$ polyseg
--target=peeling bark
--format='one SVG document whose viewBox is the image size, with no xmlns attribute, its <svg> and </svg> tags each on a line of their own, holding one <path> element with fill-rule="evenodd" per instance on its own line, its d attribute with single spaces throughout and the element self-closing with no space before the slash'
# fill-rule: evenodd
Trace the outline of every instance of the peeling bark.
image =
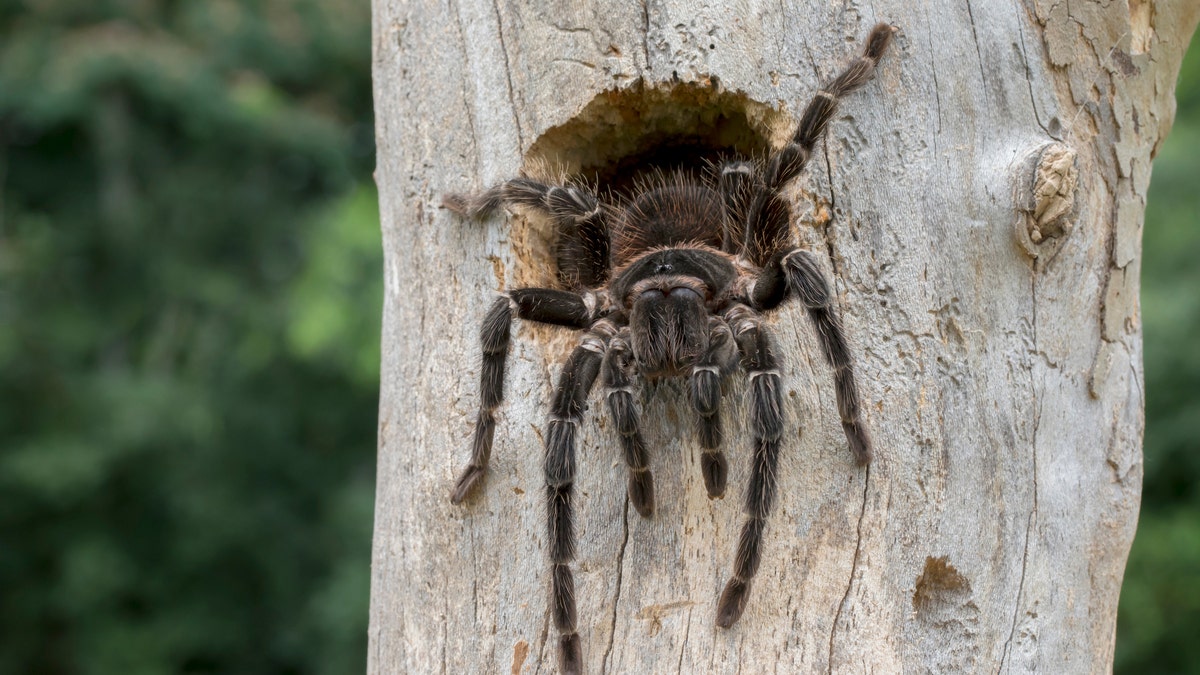
<svg viewBox="0 0 1200 675">
<path fill-rule="evenodd" d="M 480 497 L 456 508 L 447 500 L 456 472 L 466 459 L 478 396 L 478 326 L 496 290 L 551 281 L 546 227 L 520 215 L 464 224 L 439 207 L 442 192 L 482 188 L 514 175 L 533 159 L 585 163 L 571 119 L 617 114 L 642 87 L 681 112 L 654 123 L 688 125 L 687 106 L 725 106 L 766 143 L 779 143 L 816 87 L 847 61 L 873 22 L 884 20 L 902 29 L 872 83 L 843 103 L 818 160 L 794 188 L 797 240 L 824 257 L 858 359 L 865 415 L 876 444 L 876 460 L 866 471 L 853 466 L 833 401 L 833 380 L 801 307 L 781 311 L 771 319 L 783 354 L 789 432 L 780 469 L 780 494 L 746 615 L 729 631 L 714 627 L 715 601 L 732 567 L 750 452 L 737 390 L 729 395 L 730 499 L 708 500 L 683 387 L 662 385 L 642 402 L 659 507 L 650 521 L 629 512 L 617 439 L 596 394 L 580 432 L 576 579 L 586 672 L 1101 672 L 1111 668 L 1117 601 L 1140 498 L 1143 395 L 1138 286 L 1141 230 L 1152 156 L 1172 125 L 1176 71 L 1200 13 L 1192 1 L 952 3 L 850 5 L 706 2 L 578 3 L 374 0 L 378 171 L 387 264 L 369 672 L 555 672 L 556 661 L 547 605 L 541 433 L 554 377 L 576 338 L 568 331 L 521 324 L 515 332 L 490 471 Z"/>
</svg>

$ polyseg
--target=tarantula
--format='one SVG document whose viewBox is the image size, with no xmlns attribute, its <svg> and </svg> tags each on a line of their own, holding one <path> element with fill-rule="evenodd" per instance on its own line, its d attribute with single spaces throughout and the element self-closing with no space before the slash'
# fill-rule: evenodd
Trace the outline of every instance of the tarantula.
<svg viewBox="0 0 1200 675">
<path fill-rule="evenodd" d="M 793 140 L 763 161 L 726 161 L 702 181 L 683 174 L 641 185 L 630 198 L 608 205 L 584 185 L 550 185 L 528 178 L 513 179 L 475 196 L 446 195 L 444 205 L 462 216 L 479 217 L 511 204 L 548 215 L 557 229 L 556 262 L 560 279 L 568 289 L 528 288 L 506 292 L 489 310 L 482 324 L 481 399 L 470 462 L 453 489 L 451 502 L 460 504 L 483 480 L 493 444 L 495 413 L 503 398 L 504 370 L 512 316 L 586 331 L 564 366 L 554 392 L 546 430 L 544 466 L 553 618 L 560 635 L 559 654 L 561 670 L 576 674 L 582 666 L 573 577 L 569 563 L 576 557 L 571 494 L 576 471 L 576 438 L 588 394 L 599 375 L 628 467 L 628 499 L 644 518 L 654 511 L 654 488 L 633 395 L 637 379 L 690 377 L 690 400 L 698 420 L 703 480 L 710 498 L 724 495 L 728 465 L 721 449 L 724 434 L 719 413 L 723 382 L 740 366 L 746 372 L 753 445 L 751 480 L 745 495 L 745 514 L 732 576 L 718 599 L 716 625 L 727 629 L 741 617 L 760 561 L 765 525 L 774 500 L 783 422 L 779 360 L 771 334 L 759 317 L 796 298 L 804 305 L 817 333 L 823 354 L 834 371 L 837 405 L 851 453 L 860 466 L 871 461 L 871 444 L 862 420 L 851 356 L 828 286 L 813 254 L 791 245 L 790 209 L 780 191 L 802 172 L 842 97 L 869 81 L 895 30 L 881 23 L 870 32 L 862 55 L 819 91 L 805 109 Z"/>
</svg>

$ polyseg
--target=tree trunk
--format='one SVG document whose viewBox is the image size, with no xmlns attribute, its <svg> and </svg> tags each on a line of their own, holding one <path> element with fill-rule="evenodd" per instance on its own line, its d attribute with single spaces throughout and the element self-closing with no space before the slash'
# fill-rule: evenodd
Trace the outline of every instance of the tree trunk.
<svg viewBox="0 0 1200 675">
<path fill-rule="evenodd" d="M 819 84 L 856 56 L 871 25 L 884 20 L 900 28 L 872 83 L 843 101 L 824 145 L 794 189 L 796 240 L 824 258 L 855 354 L 876 459 L 866 470 L 854 466 L 838 421 L 832 378 L 801 308 L 787 307 L 769 319 L 784 355 L 788 433 L 763 558 L 745 616 L 728 631 L 714 626 L 715 600 L 732 569 L 750 453 L 742 408 L 729 414 L 730 489 L 726 499 L 707 499 L 684 389 L 668 385 L 646 394 L 641 407 L 657 490 L 657 512 L 647 520 L 628 507 L 618 440 L 596 391 L 579 435 L 576 583 L 585 672 L 1100 672 L 1111 668 L 1119 588 L 1137 517 L 1142 471 L 1143 388 L 1138 289 L 1141 229 L 1151 158 L 1173 122 L 1175 74 L 1200 11 L 1194 1 L 1075 3 L 1044 1 L 833 4 L 804 0 L 791 3 L 644 0 L 645 4 L 375 0 L 375 96 L 386 281 L 369 673 L 554 672 L 556 635 L 549 617 L 541 437 L 553 381 L 578 334 L 530 324 L 516 326 L 490 472 L 477 498 L 455 507 L 447 497 L 467 457 L 479 391 L 479 325 L 497 290 L 548 283 L 553 277 L 547 227 L 521 214 L 464 223 L 439 206 L 443 192 L 480 190 L 547 159 L 573 170 L 613 163 L 623 153 L 644 150 L 654 131 L 695 132 L 737 149 L 780 143 Z"/>
</svg>

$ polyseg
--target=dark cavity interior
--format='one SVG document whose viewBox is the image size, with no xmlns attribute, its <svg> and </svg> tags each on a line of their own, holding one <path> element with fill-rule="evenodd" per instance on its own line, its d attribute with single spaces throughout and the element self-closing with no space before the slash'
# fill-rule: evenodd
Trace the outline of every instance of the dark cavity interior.
<svg viewBox="0 0 1200 675">
<path fill-rule="evenodd" d="M 627 198 L 638 182 L 658 172 L 688 171 L 694 173 L 704 171 L 707 163 L 716 163 L 736 156 L 763 157 L 775 141 L 786 137 L 789 122 L 784 114 L 741 93 L 724 91 L 715 80 L 698 83 L 677 83 L 652 87 L 641 82 L 623 89 L 605 91 L 595 97 L 576 117 L 547 131 L 533 144 L 525 160 L 528 167 L 543 165 L 554 170 L 559 169 L 597 185 L 603 195 L 607 190 Z"/>
</svg>

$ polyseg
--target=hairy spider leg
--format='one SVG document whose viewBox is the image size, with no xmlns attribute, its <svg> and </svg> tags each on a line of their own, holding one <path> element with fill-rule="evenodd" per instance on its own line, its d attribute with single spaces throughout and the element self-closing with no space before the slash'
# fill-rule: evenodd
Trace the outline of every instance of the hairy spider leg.
<svg viewBox="0 0 1200 675">
<path fill-rule="evenodd" d="M 821 273 L 815 256 L 808 251 L 795 248 L 775 254 L 769 265 L 763 269 L 754 286 L 751 306 L 760 311 L 774 309 L 791 296 L 798 298 L 804 305 L 816 330 L 824 357 L 834 372 L 837 405 L 849 447 L 858 465 L 864 465 L 870 462 L 872 455 L 872 445 L 861 416 L 861 406 L 854 374 L 852 356 L 826 280 Z"/>
<path fill-rule="evenodd" d="M 770 157 L 764 177 L 767 187 L 777 191 L 802 172 L 817 143 L 825 133 L 828 124 L 836 111 L 840 99 L 865 85 L 872 77 L 878 62 L 890 42 L 894 30 L 889 24 L 881 23 L 874 26 L 865 43 L 863 55 L 851 63 L 831 81 L 820 88 L 806 107 L 792 142 Z"/>
<path fill-rule="evenodd" d="M 739 619 L 745 609 L 752 580 L 758 570 L 761 560 L 761 546 L 767 518 L 772 508 L 777 486 L 777 470 L 783 427 L 781 382 L 778 362 L 771 334 L 754 311 L 745 305 L 736 304 L 724 314 L 732 329 L 749 383 L 750 412 L 754 443 L 750 482 L 745 495 L 744 509 L 747 517 L 743 525 L 734 565 L 734 573 L 718 600 L 716 624 L 727 629 Z"/>
<path fill-rule="evenodd" d="M 691 403 L 698 416 L 698 425 L 701 448 L 701 467 L 707 492 L 710 498 L 722 497 L 726 488 L 728 469 L 727 460 L 720 449 L 723 438 L 723 431 L 720 413 L 723 380 L 737 367 L 737 348 L 731 329 L 724 321 L 716 317 L 709 317 L 709 347 L 693 365 L 690 381 Z"/>
<path fill-rule="evenodd" d="M 607 212 L 594 193 L 587 188 L 577 185 L 563 186 L 549 185 L 530 178 L 517 178 L 498 185 L 474 196 L 448 194 L 443 197 L 443 205 L 462 216 L 477 218 L 485 216 L 505 205 L 518 205 L 536 210 L 550 217 L 557 228 L 556 262 L 559 274 L 566 287 L 578 290 L 596 288 L 608 281 L 610 270 L 610 240 Z"/>
<path fill-rule="evenodd" d="M 753 193 L 755 175 L 753 165 L 745 161 L 731 161 L 720 165 L 717 177 L 717 186 L 724 204 L 724 218 L 721 250 L 728 253 L 737 253 L 742 249 L 744 242 L 744 228 L 748 209 Z"/>
<path fill-rule="evenodd" d="M 628 495 L 634 507 L 642 517 L 651 517 L 654 509 L 654 492 L 653 479 L 649 467 L 647 450 L 640 429 L 637 409 L 634 404 L 635 363 L 630 345 L 630 329 L 625 325 L 610 342 L 602 364 L 602 378 L 608 407 L 616 427 L 629 473 L 628 484 Z"/>
<path fill-rule="evenodd" d="M 482 352 L 480 408 L 477 417 L 469 463 L 457 480 L 451 496 L 452 503 L 459 504 L 472 493 L 485 475 L 492 450 L 496 420 L 495 411 L 503 400 L 505 364 L 510 341 L 512 314 L 522 319 L 582 329 L 589 327 L 592 313 L 583 295 L 560 290 L 531 288 L 511 291 L 498 298 L 485 316 L 480 333 Z"/>
<path fill-rule="evenodd" d="M 545 472 L 549 549 L 552 577 L 551 599 L 554 622 L 559 634 L 560 670 L 571 675 L 579 673 L 582 667 L 581 641 L 577 632 L 577 614 L 573 577 L 569 564 L 575 557 L 576 550 L 571 500 L 576 472 L 576 437 L 588 395 L 600 371 L 604 352 L 617 329 L 610 319 L 601 319 L 585 334 L 564 365 L 552 401 L 545 437 Z"/>
<path fill-rule="evenodd" d="M 821 87 L 806 107 L 792 141 L 770 157 L 761 178 L 765 189 L 759 190 L 749 208 L 745 228 L 744 241 L 748 258 L 761 266 L 767 257 L 783 243 L 790 240 L 788 204 L 778 195 L 780 190 L 803 171 L 818 141 L 823 137 L 841 98 L 860 88 L 873 77 L 877 64 L 890 42 L 894 29 L 889 24 L 879 23 L 873 28 L 865 43 L 863 54 L 849 65 L 830 82 Z"/>
</svg>

